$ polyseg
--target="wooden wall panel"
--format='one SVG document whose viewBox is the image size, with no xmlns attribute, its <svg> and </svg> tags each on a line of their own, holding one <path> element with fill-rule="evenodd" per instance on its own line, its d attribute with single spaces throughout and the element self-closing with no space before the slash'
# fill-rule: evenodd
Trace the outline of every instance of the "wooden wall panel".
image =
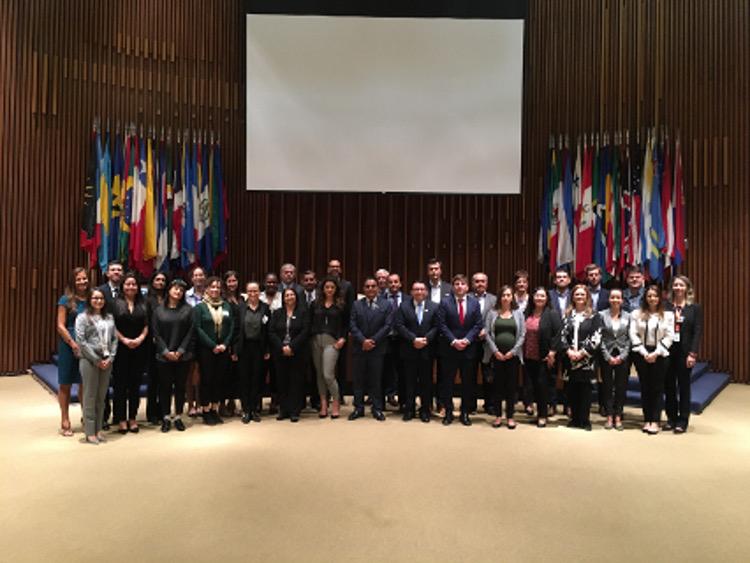
<svg viewBox="0 0 750 563">
<path fill-rule="evenodd" d="M 529 269 L 533 285 L 549 281 L 536 261 L 538 214 L 550 134 L 568 132 L 573 140 L 584 133 L 627 129 L 643 138 L 644 126 L 666 126 L 682 140 L 687 202 L 688 256 L 685 272 L 693 279 L 707 315 L 704 355 L 719 368 L 731 370 L 735 381 L 750 382 L 748 292 L 733 289 L 736 280 L 750 275 L 750 196 L 745 184 L 750 174 L 750 116 L 746 92 L 750 90 L 750 4 L 744 0 L 569 0 L 530 0 L 526 34 L 522 196 L 247 193 L 244 189 L 244 19 L 241 0 L 139 0 L 130 3 L 113 0 L 5 0 L 0 3 L 0 291 L 0 372 L 16 372 L 48 357 L 54 346 L 54 304 L 72 267 L 84 262 L 77 243 L 88 134 L 93 116 L 109 117 L 111 129 L 130 121 L 167 128 L 215 130 L 221 138 L 230 209 L 228 266 L 256 279 L 288 260 L 322 274 L 329 256 L 342 259 L 346 276 L 357 285 L 379 265 L 401 273 L 405 282 L 422 276 L 427 257 L 441 256 L 446 274 L 485 270 L 493 287 L 510 281 L 515 268 Z"/>
</svg>

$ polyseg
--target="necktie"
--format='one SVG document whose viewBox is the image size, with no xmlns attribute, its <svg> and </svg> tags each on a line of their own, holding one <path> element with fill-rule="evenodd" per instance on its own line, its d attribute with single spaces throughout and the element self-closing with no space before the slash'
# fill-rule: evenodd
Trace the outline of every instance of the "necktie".
<svg viewBox="0 0 750 563">
<path fill-rule="evenodd" d="M 418 324 L 420 325 L 422 324 L 423 314 L 423 303 L 419 303 L 417 306 L 417 314 Z"/>
<path fill-rule="evenodd" d="M 459 321 L 462 326 L 464 323 L 464 312 L 463 299 L 459 299 L 458 303 L 459 317 Z"/>
<path fill-rule="evenodd" d="M 391 298 L 393 303 L 393 307 L 395 310 L 398 306 L 398 295 L 396 294 L 391 294 Z"/>
<path fill-rule="evenodd" d="M 307 304 L 309 305 L 313 300 L 312 292 L 307 292 Z"/>
</svg>

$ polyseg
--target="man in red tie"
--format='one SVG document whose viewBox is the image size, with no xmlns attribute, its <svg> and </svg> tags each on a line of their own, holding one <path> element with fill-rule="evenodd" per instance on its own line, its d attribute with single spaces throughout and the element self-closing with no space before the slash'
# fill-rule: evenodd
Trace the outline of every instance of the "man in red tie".
<svg viewBox="0 0 750 563">
<path fill-rule="evenodd" d="M 456 370 L 461 373 L 461 407 L 460 422 L 466 426 L 472 425 L 468 415 L 475 401 L 476 372 L 475 368 L 475 357 L 481 347 L 471 345 L 477 341 L 482 328 L 482 315 L 479 303 L 475 297 L 469 294 L 469 285 L 467 277 L 459 273 L 452 280 L 453 293 L 442 300 L 438 312 L 438 323 L 440 335 L 439 353 L 442 359 L 441 366 L 443 371 L 440 383 L 439 396 L 446 409 L 443 425 L 450 425 L 453 420 L 453 404 L 452 400 Z"/>
</svg>

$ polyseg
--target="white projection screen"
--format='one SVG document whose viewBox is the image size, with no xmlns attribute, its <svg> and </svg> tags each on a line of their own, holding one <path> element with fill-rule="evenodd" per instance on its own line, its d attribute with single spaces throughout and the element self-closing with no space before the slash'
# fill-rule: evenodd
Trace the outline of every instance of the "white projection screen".
<svg viewBox="0 0 750 563">
<path fill-rule="evenodd" d="M 248 14 L 247 25 L 247 189 L 339 192 L 520 193 L 524 20 L 275 15 Z"/>
</svg>

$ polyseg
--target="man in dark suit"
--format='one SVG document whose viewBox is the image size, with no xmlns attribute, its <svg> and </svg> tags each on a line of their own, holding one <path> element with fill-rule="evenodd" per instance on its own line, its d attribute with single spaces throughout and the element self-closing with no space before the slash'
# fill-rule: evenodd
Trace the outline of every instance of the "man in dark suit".
<svg viewBox="0 0 750 563">
<path fill-rule="evenodd" d="M 315 271 L 308 270 L 303 273 L 302 281 L 303 293 L 302 301 L 309 307 L 318 296 L 318 282 Z"/>
<path fill-rule="evenodd" d="M 428 292 L 428 299 L 434 303 L 439 305 L 445 297 L 451 294 L 452 289 L 451 284 L 442 280 L 442 262 L 436 258 L 432 258 L 427 261 L 427 279 L 426 284 Z"/>
<path fill-rule="evenodd" d="M 279 276 L 280 282 L 279 290 L 283 296 L 283 291 L 288 288 L 292 288 L 295 292 L 297 296 L 298 303 L 305 304 L 304 293 L 304 289 L 297 281 L 297 270 L 295 265 L 290 263 L 285 263 L 280 268 Z"/>
<path fill-rule="evenodd" d="M 402 367 L 400 356 L 400 338 L 394 327 L 389 336 L 387 350 L 384 362 L 383 379 L 383 389 L 387 404 L 394 407 L 399 406 L 403 407 L 404 392 L 403 388 Z M 402 286 L 399 274 L 390 272 L 387 279 L 388 287 L 384 297 L 393 309 L 395 315 L 403 300 Z M 395 399 L 398 392 L 398 401 Z"/>
<path fill-rule="evenodd" d="M 483 355 L 483 342 L 486 337 L 485 322 L 490 311 L 495 308 L 497 299 L 494 294 L 487 292 L 488 282 L 488 276 L 483 272 L 476 272 L 472 277 L 471 282 L 473 295 L 478 301 L 482 315 L 482 329 L 480 332 L 479 339 L 475 345 L 478 349 L 476 356 L 477 364 L 481 366 L 482 378 L 482 393 L 484 400 L 484 411 L 490 414 L 495 414 L 494 409 L 491 404 L 493 389 L 493 383 L 490 382 L 491 378 L 491 371 L 489 363 L 482 363 Z M 475 407 L 472 412 L 477 409 Z"/>
<path fill-rule="evenodd" d="M 416 281 L 412 284 L 411 299 L 404 299 L 398 309 L 394 324 L 401 339 L 400 346 L 400 353 L 403 364 L 402 377 L 404 381 L 404 397 L 400 399 L 403 406 L 403 421 L 410 421 L 415 415 L 415 396 L 418 389 L 420 400 L 420 420 L 429 424 L 432 399 L 432 349 L 430 345 L 436 338 L 438 333 L 437 318 L 437 306 L 427 299 L 427 287 L 422 281 Z"/>
<path fill-rule="evenodd" d="M 563 268 L 558 268 L 555 273 L 554 282 L 555 287 L 549 291 L 551 307 L 557 311 L 561 318 L 564 318 L 567 307 L 570 303 L 570 290 L 571 278 L 569 272 Z"/>
<path fill-rule="evenodd" d="M 592 298 L 593 309 L 596 311 L 600 311 L 609 308 L 609 291 L 601 286 L 602 272 L 600 266 L 592 263 L 587 265 L 585 268 L 586 282 Z"/>
<path fill-rule="evenodd" d="M 318 295 L 317 280 L 316 273 L 311 270 L 307 270 L 302 273 L 301 293 L 298 297 L 299 301 L 309 310 Z M 320 409 L 320 398 L 317 387 L 317 378 L 312 361 L 306 363 L 305 372 L 305 394 L 309 399 L 310 408 L 319 411 Z"/>
<path fill-rule="evenodd" d="M 327 274 L 337 280 L 339 284 L 341 294 L 344 300 L 344 324 L 348 327 L 352 307 L 356 299 L 356 292 L 351 283 L 342 277 L 342 267 L 340 259 L 332 258 L 327 262 Z M 338 381 L 341 397 L 341 404 L 345 405 L 344 394 L 345 384 L 347 380 L 348 364 L 347 343 L 340 349 L 337 364 L 337 383 Z"/>
<path fill-rule="evenodd" d="M 114 310 L 115 300 L 122 295 L 121 285 L 124 274 L 124 269 L 121 262 L 115 260 L 109 262 L 105 272 L 106 282 L 97 288 L 104 294 L 105 300 L 105 310 L 111 314 L 114 314 Z M 109 419 L 111 412 L 111 403 L 108 392 L 105 402 L 103 414 L 103 422 L 102 427 L 104 431 L 110 429 Z M 120 421 L 113 421 L 117 423 Z"/>
<path fill-rule="evenodd" d="M 393 320 L 393 310 L 390 304 L 379 296 L 377 282 L 372 276 L 365 280 L 363 290 L 365 297 L 353 304 L 350 319 L 350 330 L 353 341 L 353 365 L 354 410 L 349 417 L 350 421 L 364 416 L 364 395 L 366 386 L 372 402 L 372 416 L 379 421 L 385 420 L 383 412 L 382 377 L 383 361 Z"/>
<path fill-rule="evenodd" d="M 387 296 L 388 290 L 388 279 L 390 272 L 384 268 L 380 268 L 374 272 L 374 276 L 378 284 L 379 292 L 382 296 Z"/>
<path fill-rule="evenodd" d="M 482 315 L 478 301 L 469 294 L 469 286 L 467 278 L 461 274 L 453 277 L 453 293 L 442 300 L 438 311 L 439 339 L 442 373 L 440 384 L 440 396 L 445 407 L 444 426 L 453 422 L 453 395 L 455 372 L 460 371 L 462 381 L 460 422 L 466 426 L 471 425 L 469 414 L 475 400 L 474 393 L 476 374 L 475 359 L 478 347 L 473 345 L 477 342 L 482 328 Z"/>
</svg>

